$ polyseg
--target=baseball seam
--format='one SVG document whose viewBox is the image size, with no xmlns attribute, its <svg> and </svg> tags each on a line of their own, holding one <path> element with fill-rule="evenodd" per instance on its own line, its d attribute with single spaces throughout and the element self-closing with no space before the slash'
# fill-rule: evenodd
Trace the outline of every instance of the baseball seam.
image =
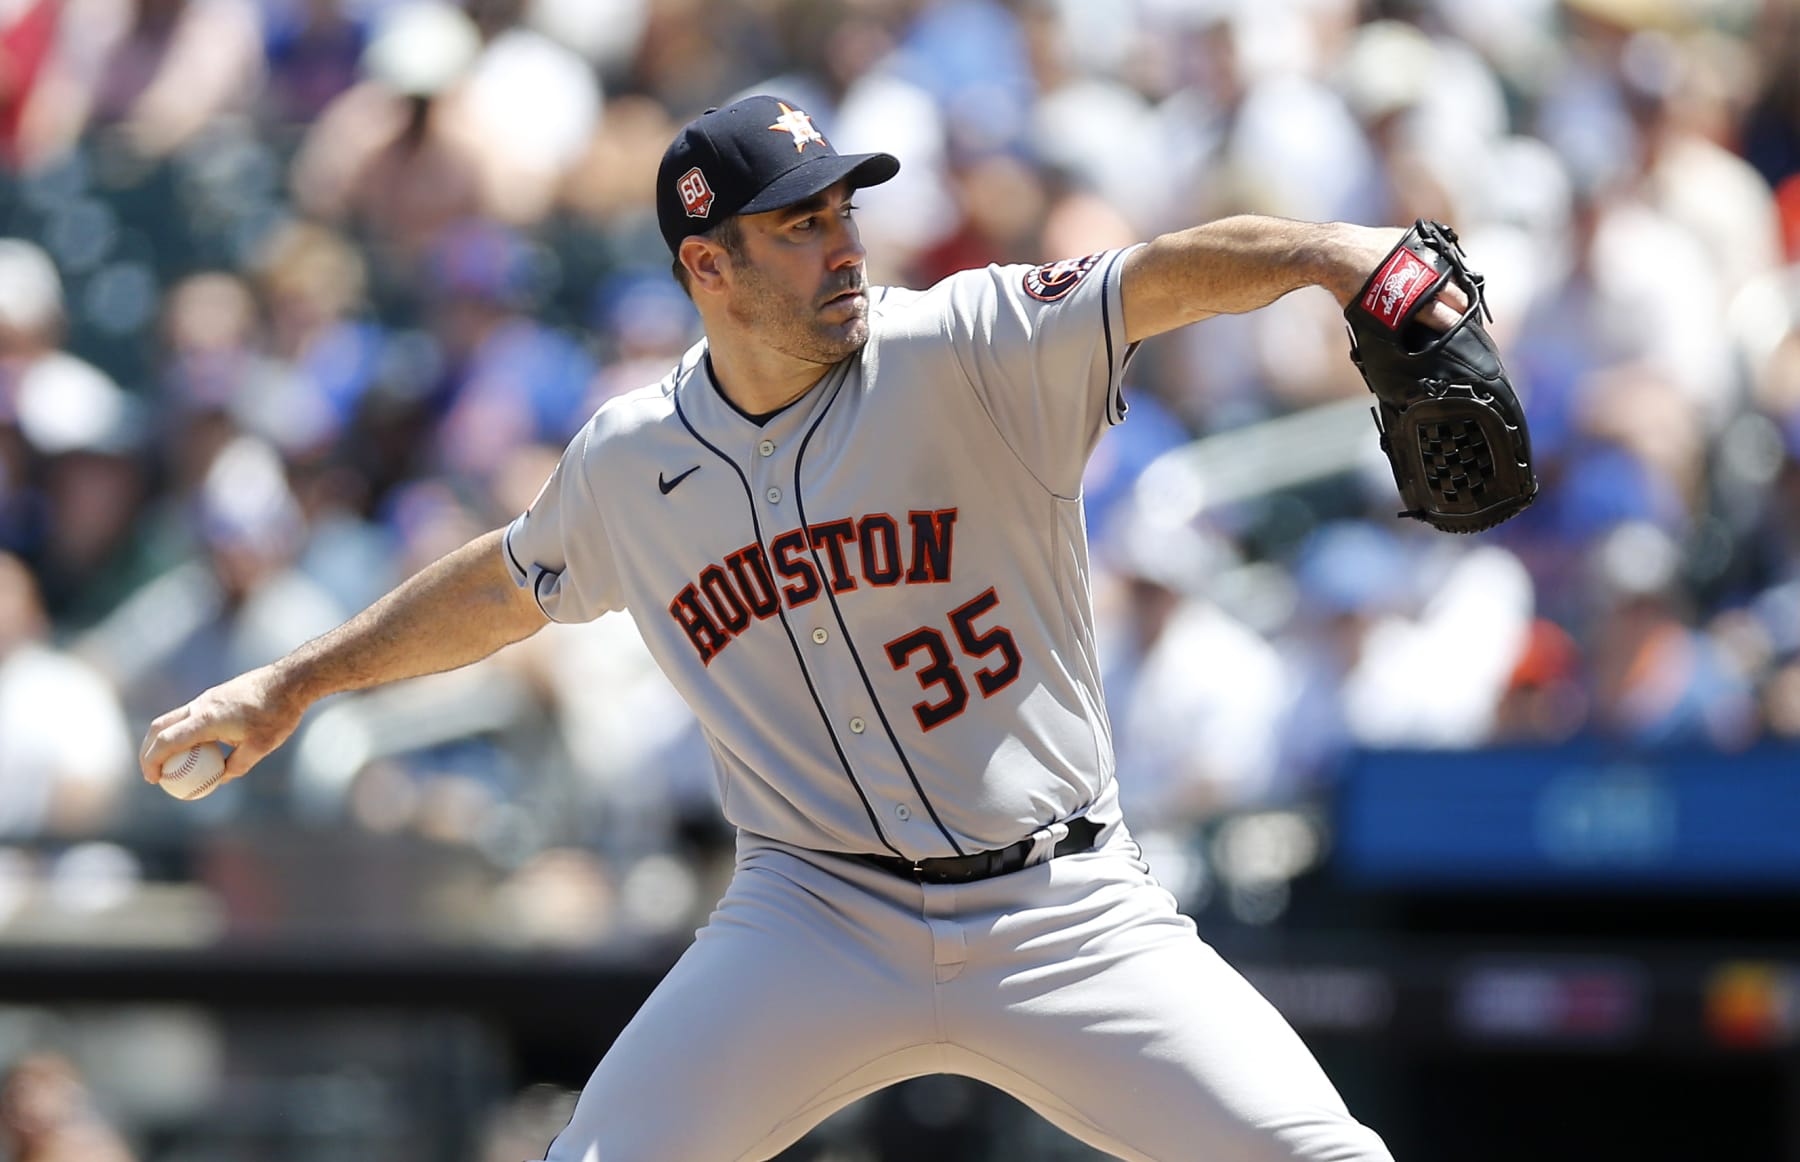
<svg viewBox="0 0 1800 1162">
<path fill-rule="evenodd" d="M 173 779 L 176 789 L 186 792 L 179 797 L 190 799 L 197 797 L 213 787 L 221 778 L 224 772 L 223 767 L 208 780 L 191 788 L 180 787 L 181 780 L 193 773 L 199 763 L 200 753 L 198 746 L 189 750 L 181 766 L 174 771 L 164 776 L 165 781 Z"/>
</svg>

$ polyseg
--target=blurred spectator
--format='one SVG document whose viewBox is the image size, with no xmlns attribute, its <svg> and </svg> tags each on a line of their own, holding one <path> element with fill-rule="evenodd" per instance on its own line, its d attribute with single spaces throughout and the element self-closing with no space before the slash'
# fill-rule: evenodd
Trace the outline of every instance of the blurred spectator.
<svg viewBox="0 0 1800 1162">
<path fill-rule="evenodd" d="M 53 611 L 58 617 L 83 618 L 102 610 L 122 596 L 121 588 L 143 581 L 143 569 L 129 561 L 139 546 L 134 522 L 149 498 L 140 454 L 142 408 L 93 365 L 61 349 L 65 320 L 61 281 L 47 254 L 29 242 L 0 239 L 0 549 L 11 549 L 29 558 L 56 598 Z"/>
<path fill-rule="evenodd" d="M 142 407 L 90 368 L 71 359 L 58 360 L 35 371 L 33 378 L 57 391 L 57 407 L 76 412 L 60 440 L 41 444 L 41 475 L 48 529 L 34 564 L 47 591 L 52 614 L 66 626 L 86 625 L 112 608 L 131 591 L 171 563 L 144 521 L 154 495 L 141 426 Z"/>
<path fill-rule="evenodd" d="M 29 169 L 59 160 L 92 126 L 119 125 L 139 155 L 156 159 L 177 150 L 224 115 L 250 113 L 264 70 L 259 9 L 251 0 L 73 0 L 61 7 L 56 44 L 30 94 L 19 132 L 19 157 Z"/>
<path fill-rule="evenodd" d="M 1760 60 L 1756 75 L 1764 85 L 1744 115 L 1742 135 L 1745 156 L 1771 186 L 1779 188 L 1786 179 L 1800 173 L 1800 68 L 1800 16 L 1791 5 L 1773 2 L 1761 4 L 1748 43 Z"/>
<path fill-rule="evenodd" d="M 1491 737 L 1498 711 L 1527 638 L 1533 614 L 1532 583 L 1522 564 L 1506 549 L 1404 538 L 1370 525 L 1340 521 L 1317 530 L 1301 548 L 1294 571 L 1299 585 L 1298 618 L 1285 635 L 1299 690 L 1289 739 L 1290 759 L 1297 770 L 1324 773 L 1348 746 L 1464 749 L 1481 745 Z M 1457 642 L 1453 658 L 1443 655 L 1445 642 Z"/>
<path fill-rule="evenodd" d="M 248 283 L 236 273 L 208 271 L 186 277 L 171 287 L 164 300 L 160 376 L 159 453 L 166 474 L 167 508 L 179 508 L 193 501 L 223 450 L 261 420 L 270 419 L 259 404 L 275 371 L 264 355 L 260 310 Z M 162 533 L 192 549 L 195 543 L 191 527 L 166 527 Z"/>
<path fill-rule="evenodd" d="M 1524 645 L 1533 614 L 1532 582 L 1520 562 L 1507 550 L 1493 545 L 1471 548 L 1438 546 L 1413 561 L 1416 604 L 1403 615 L 1382 618 L 1369 625 L 1355 666 L 1346 675 L 1343 693 L 1351 734 L 1362 745 L 1375 748 L 1400 746 L 1463 749 L 1482 745 L 1492 733 L 1496 711 Z M 1447 674 L 1446 680 L 1421 682 L 1421 675 Z M 1442 651 L 1449 642 L 1456 642 L 1454 656 L 1447 659 Z"/>
<path fill-rule="evenodd" d="M 13 1062 L 0 1086 L 0 1137 L 12 1162 L 131 1162 L 135 1156 L 99 1112 L 85 1080 L 72 1062 L 55 1052 L 31 1052 Z"/>
<path fill-rule="evenodd" d="M 367 269 L 360 252 L 341 235 L 318 224 L 292 220 L 277 228 L 259 249 L 253 270 L 257 294 L 266 317 L 267 354 L 278 363 L 277 374 L 254 386 L 262 389 L 258 397 L 246 402 L 247 426 L 277 442 L 292 457 L 320 456 L 344 441 L 379 373 L 385 338 L 382 326 L 366 317 Z"/>
<path fill-rule="evenodd" d="M 1026 46 L 1038 96 L 1031 109 L 1028 141 L 1031 155 L 1041 169 L 1063 175 L 1070 189 L 1085 191 L 1124 219 L 1133 238 L 1154 230 L 1165 219 L 1171 192 L 1162 181 L 1148 180 L 1167 164 L 1167 152 L 1152 104 L 1122 78 L 1082 68 L 1084 54 L 1093 51 L 1090 31 L 1070 8 L 1041 3 L 1025 6 L 1022 15 Z M 1047 248 L 1042 258 L 1056 258 L 1084 251 Z"/>
<path fill-rule="evenodd" d="M 1335 84 L 1378 152 L 1383 219 L 1407 222 L 1421 216 L 1455 223 L 1467 220 L 1462 210 L 1481 192 L 1480 177 L 1488 150 L 1507 131 L 1506 99 L 1499 82 L 1483 60 L 1461 41 L 1431 37 L 1413 25 L 1384 19 L 1357 27 L 1332 71 Z"/>
<path fill-rule="evenodd" d="M 1261 212 L 1315 220 L 1384 220 L 1373 143 L 1362 133 L 1343 98 L 1323 81 L 1320 29 L 1295 5 L 1203 5 L 1190 11 L 1190 26 L 1172 31 L 1199 40 L 1203 69 L 1165 109 L 1186 115 L 1164 119 L 1178 163 L 1170 176 L 1173 190 L 1184 196 L 1171 203 L 1164 225 L 1173 228 L 1233 212 Z"/>
<path fill-rule="evenodd" d="M 1413 601 L 1411 565 L 1401 544 L 1386 528 L 1343 521 L 1316 529 L 1300 547 L 1291 571 L 1297 588 L 1295 618 L 1278 639 L 1294 688 L 1291 727 L 1284 740 L 1283 766 L 1291 776 L 1317 781 L 1328 777 L 1355 742 L 1344 700 L 1344 684 L 1362 662 L 1368 636 L 1377 618 L 1395 615 Z"/>
<path fill-rule="evenodd" d="M 462 104 L 463 86 L 482 49 L 478 27 L 462 10 L 440 0 L 406 0 L 382 12 L 361 60 L 365 79 L 333 100 L 310 126 L 293 163 L 292 182 L 296 204 L 309 215 L 349 226 L 370 250 L 380 275 L 392 280 L 401 296 L 418 294 L 419 262 L 434 240 L 450 225 L 489 210 L 483 154 Z"/>
<path fill-rule="evenodd" d="M 591 411 L 612 396 L 659 381 L 697 336 L 698 316 L 691 301 L 662 269 L 622 272 L 603 283 L 594 291 L 593 326 L 605 347 L 605 356 L 585 406 Z"/>
<path fill-rule="evenodd" d="M 0 72 L 0 159 L 8 169 L 18 168 L 25 160 L 22 138 L 25 114 L 33 102 L 37 86 L 56 45 L 59 20 L 62 6 L 57 0 L 30 0 L 13 6 L 0 16 L 0 57 L 5 63 Z"/>
<path fill-rule="evenodd" d="M 1290 708 L 1291 687 L 1276 648 L 1205 596 L 1208 586 L 1232 561 L 1223 539 L 1188 525 L 1172 525 L 1140 510 L 1124 514 L 1111 539 L 1110 562 L 1118 585 L 1096 603 L 1100 654 L 1123 808 L 1147 830 L 1181 831 L 1224 811 L 1260 806 L 1289 794 L 1278 761 L 1281 730 Z"/>
<path fill-rule="evenodd" d="M 310 531 L 301 568 L 328 589 L 341 607 L 359 610 L 397 582 L 390 538 L 367 518 L 377 502 L 378 477 L 367 463 L 376 453 L 365 436 L 371 395 L 381 389 L 392 336 L 366 311 L 366 266 L 360 252 L 342 235 L 314 223 L 290 221 L 277 228 L 259 249 L 254 268 L 255 288 L 263 310 L 270 373 L 245 384 L 245 399 L 235 410 L 245 428 L 269 439 L 284 453 L 291 485 Z"/>
<path fill-rule="evenodd" d="M 191 521 L 206 556 L 169 571 L 140 589 L 80 641 L 80 650 L 118 684 L 133 719 L 144 720 L 235 673 L 262 665 L 343 620 L 347 614 L 320 585 L 295 567 L 306 534 L 302 512 L 288 487 L 280 459 L 269 445 L 245 435 L 229 441 L 213 459 L 192 501 Z"/>
<path fill-rule="evenodd" d="M 950 155 L 959 158 L 976 158 L 1011 149 L 1025 142 L 1035 87 L 1025 38 L 1013 9 L 994 0 L 941 0 L 918 8 L 896 47 L 897 71 L 919 87 L 945 115 Z"/>
<path fill-rule="evenodd" d="M 662 268 L 665 253 L 654 220 L 654 180 L 660 157 L 678 127 L 667 108 L 641 96 L 625 95 L 608 98 L 593 138 L 566 176 L 562 193 L 563 204 L 593 230 L 624 235 L 634 232 L 642 235 L 645 264 Z M 621 239 L 621 249 L 629 248 L 630 243 Z"/>
<path fill-rule="evenodd" d="M 644 0 L 642 30 L 626 81 L 627 87 L 655 98 L 665 108 L 675 113 L 677 126 L 709 105 L 728 103 L 721 96 L 740 90 L 755 78 L 767 74 L 772 55 L 764 24 L 741 6 L 709 0 Z"/>
<path fill-rule="evenodd" d="M 104 679 L 85 663 L 52 646 L 51 627 L 32 576 L 17 558 L 0 552 L 0 741 L 0 839 L 73 838 L 103 834 L 112 823 L 121 792 L 134 782 L 134 747 L 119 701 Z"/>
<path fill-rule="evenodd" d="M 1589 709 L 1579 648 L 1568 633 L 1549 619 L 1534 619 L 1496 711 L 1491 741 L 1504 744 L 1554 744 L 1568 741 L 1587 724 Z"/>
<path fill-rule="evenodd" d="M 355 83 L 368 32 L 364 13 L 358 6 L 338 0 L 263 0 L 268 83 L 261 106 L 277 126 L 301 125 L 317 117 L 332 99 Z"/>
<path fill-rule="evenodd" d="M 1730 297 L 1749 280 L 1774 268 L 1782 258 L 1777 209 L 1769 183 L 1744 159 L 1731 151 L 1737 140 L 1735 123 L 1749 95 L 1744 91 L 1755 70 L 1748 47 L 1713 34 L 1697 33 L 1681 38 L 1638 38 L 1629 49 L 1633 63 L 1628 69 L 1634 113 L 1641 121 L 1642 169 L 1646 199 L 1699 240 L 1714 264 L 1722 293 Z"/>
<path fill-rule="evenodd" d="M 1721 641 L 1691 625 L 1692 613 L 1679 587 L 1679 550 L 1666 534 L 1649 525 L 1626 523 L 1593 547 L 1590 563 L 1606 601 L 1592 625 L 1589 652 L 1593 674 L 1595 724 L 1601 731 L 1643 746 L 1703 745 L 1728 750 L 1741 749 L 1754 739 L 1758 713 L 1747 678 Z"/>
<path fill-rule="evenodd" d="M 650 0 L 527 0 L 523 19 L 534 28 L 575 51 L 594 68 L 599 76 L 611 78 L 623 76 L 629 69 L 632 57 L 642 40 Z"/>
<path fill-rule="evenodd" d="M 583 349 L 566 336 L 532 319 L 528 313 L 538 294 L 539 269 L 534 251 L 524 237 L 504 227 L 472 220 L 445 231 L 431 251 L 430 324 L 444 354 L 443 377 L 431 395 L 435 465 L 458 480 L 489 482 L 514 447 L 536 441 L 564 444 L 588 417 L 587 393 L 595 375 L 592 361 Z"/>
<path fill-rule="evenodd" d="M 594 134 L 602 109 L 599 81 L 591 67 L 574 51 L 522 21 L 526 0 L 469 0 L 467 7 L 484 43 L 463 87 L 463 111 L 469 119 L 471 136 L 481 144 L 489 208 L 503 220 L 518 224 L 532 224 L 546 215 L 565 175 L 580 158 Z"/>
<path fill-rule="evenodd" d="M 933 283 L 954 271 L 991 264 L 1034 263 L 1046 260 L 1039 247 L 1052 196 L 1038 170 L 1011 154 L 991 153 L 968 160 L 950 175 L 960 227 L 914 260 L 920 282 Z"/>
</svg>

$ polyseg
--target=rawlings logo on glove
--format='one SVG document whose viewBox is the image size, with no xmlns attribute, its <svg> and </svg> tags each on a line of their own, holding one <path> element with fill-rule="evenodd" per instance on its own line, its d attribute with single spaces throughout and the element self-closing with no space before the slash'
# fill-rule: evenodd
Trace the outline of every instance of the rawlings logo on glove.
<svg viewBox="0 0 1800 1162">
<path fill-rule="evenodd" d="M 1403 249 L 1395 252 L 1371 281 L 1370 289 L 1362 298 L 1363 307 L 1391 329 L 1398 330 L 1400 321 L 1426 288 L 1435 282 L 1433 269 L 1409 251 Z"/>
<path fill-rule="evenodd" d="M 1406 509 L 1401 513 L 1445 531 L 1467 533 L 1493 527 L 1527 507 L 1537 494 L 1525 417 L 1480 315 L 1486 311 L 1483 276 L 1468 270 L 1454 231 L 1439 223 L 1419 219 L 1345 308 L 1352 344 L 1351 357 L 1378 402 L 1373 410 L 1383 452 L 1387 455 Z M 1419 312 L 1452 277 L 1467 292 L 1469 307 L 1451 328 L 1439 334 L 1416 320 Z"/>
</svg>

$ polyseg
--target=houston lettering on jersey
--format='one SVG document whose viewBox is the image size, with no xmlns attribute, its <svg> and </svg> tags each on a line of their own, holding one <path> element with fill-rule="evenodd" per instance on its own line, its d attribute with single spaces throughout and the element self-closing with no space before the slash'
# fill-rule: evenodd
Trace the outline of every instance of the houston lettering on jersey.
<svg viewBox="0 0 1800 1162">
<path fill-rule="evenodd" d="M 852 591 L 863 585 L 880 588 L 903 584 L 936 584 L 950 582 L 957 508 L 911 511 L 903 521 L 885 512 L 821 522 L 783 532 L 771 540 L 766 554 L 761 544 L 750 544 L 707 566 L 667 606 L 706 665 L 754 621 L 774 616 L 781 604 L 793 609 L 817 599 L 828 584 L 834 594 Z"/>
</svg>

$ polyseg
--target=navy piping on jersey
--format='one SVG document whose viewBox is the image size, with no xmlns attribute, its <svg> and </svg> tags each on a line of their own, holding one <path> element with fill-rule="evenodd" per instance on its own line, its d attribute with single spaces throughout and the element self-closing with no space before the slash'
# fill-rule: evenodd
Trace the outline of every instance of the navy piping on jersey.
<svg viewBox="0 0 1800 1162">
<path fill-rule="evenodd" d="M 834 588 L 827 579 L 820 586 L 830 604 L 844 642 L 848 649 L 881 724 L 911 784 L 935 825 L 958 857 L 966 854 L 945 826 L 919 781 L 878 697 L 836 600 Z M 802 528 L 809 528 L 804 506 L 801 472 L 806 451 L 828 412 L 842 391 L 841 387 L 824 405 L 803 438 L 795 457 L 793 493 Z M 820 556 L 818 547 L 809 532 L 807 542 L 814 565 L 823 580 L 830 576 Z"/>
<path fill-rule="evenodd" d="M 515 570 L 522 576 L 529 576 L 529 571 L 524 567 L 511 547 L 510 542 L 510 528 L 502 535 L 503 546 Z"/>
<path fill-rule="evenodd" d="M 1110 315 L 1110 288 L 1111 276 L 1126 254 L 1122 250 L 1107 267 L 1103 275 L 1101 290 L 1102 322 L 1107 354 L 1107 364 L 1109 372 L 1108 415 L 1109 424 L 1115 425 L 1124 421 L 1129 406 L 1123 398 L 1123 372 L 1140 344 L 1134 343 L 1128 347 L 1116 377 L 1112 373 L 1114 347 Z"/>
<path fill-rule="evenodd" d="M 855 790 L 879 842 L 897 857 L 906 858 L 886 836 L 867 794 L 861 786 L 839 741 L 804 660 L 804 655 L 786 616 L 786 610 L 778 601 L 777 613 L 807 688 L 844 772 Z M 754 495 L 747 478 L 736 461 L 702 436 L 685 414 L 678 390 L 670 393 L 677 416 L 695 440 L 725 462 L 739 479 L 744 491 L 757 544 L 772 561 L 773 556 L 761 530 Z M 704 369 L 711 380 L 711 369 L 709 360 Z"/>
<path fill-rule="evenodd" d="M 547 577 L 553 578 L 560 575 L 541 568 L 531 580 L 532 596 L 541 613 L 547 618 L 554 620 L 542 601 L 541 592 L 542 581 Z M 510 528 L 503 534 L 502 543 L 509 559 L 522 576 L 531 577 L 531 573 L 521 565 L 510 544 Z"/>
</svg>

